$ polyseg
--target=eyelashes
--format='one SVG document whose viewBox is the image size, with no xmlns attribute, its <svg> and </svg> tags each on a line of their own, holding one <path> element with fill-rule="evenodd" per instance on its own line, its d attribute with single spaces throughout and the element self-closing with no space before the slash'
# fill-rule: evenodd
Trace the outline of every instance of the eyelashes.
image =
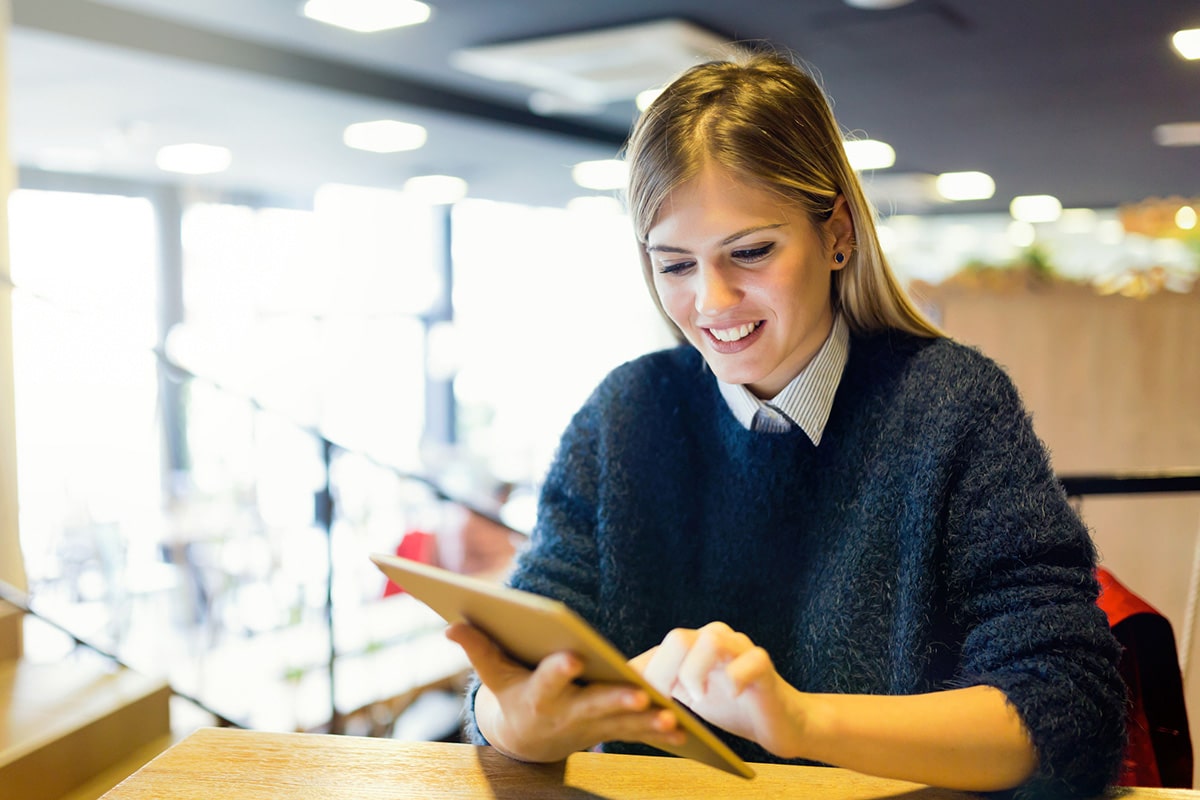
<svg viewBox="0 0 1200 800">
<path fill-rule="evenodd" d="M 735 260 L 743 262 L 752 263 L 764 259 L 774 250 L 775 243 L 768 243 L 757 247 L 734 250 L 731 255 Z"/>
<path fill-rule="evenodd" d="M 673 274 L 682 272 L 693 266 L 695 262 L 691 261 L 686 261 L 660 265 L 658 269 L 659 274 Z"/>
<path fill-rule="evenodd" d="M 776 244 L 773 242 L 749 248 L 741 248 L 731 251 L 730 256 L 733 261 L 743 264 L 752 264 L 765 259 L 774 251 Z M 659 274 L 676 274 L 688 270 L 697 263 L 693 260 L 682 261 L 662 264 L 658 267 Z"/>
</svg>

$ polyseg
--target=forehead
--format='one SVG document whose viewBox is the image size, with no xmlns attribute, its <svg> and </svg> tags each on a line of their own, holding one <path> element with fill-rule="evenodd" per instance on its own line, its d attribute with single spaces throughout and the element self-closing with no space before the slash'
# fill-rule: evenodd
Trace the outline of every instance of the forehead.
<svg viewBox="0 0 1200 800">
<path fill-rule="evenodd" d="M 673 236 L 722 236 L 730 232 L 765 225 L 776 225 L 806 218 L 805 212 L 796 204 L 786 201 L 780 194 L 724 168 L 707 166 L 695 176 L 676 187 L 664 199 L 647 234 L 647 245 L 666 243 Z"/>
</svg>

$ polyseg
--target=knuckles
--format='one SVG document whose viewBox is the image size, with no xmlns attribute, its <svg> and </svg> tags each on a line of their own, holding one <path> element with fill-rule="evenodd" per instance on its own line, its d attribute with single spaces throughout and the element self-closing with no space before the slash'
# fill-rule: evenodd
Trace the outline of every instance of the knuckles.
<svg viewBox="0 0 1200 800">
<path fill-rule="evenodd" d="M 668 648 L 673 647 L 689 647 L 692 643 L 696 635 L 696 631 L 684 628 L 674 628 L 667 633 L 661 645 Z"/>
</svg>

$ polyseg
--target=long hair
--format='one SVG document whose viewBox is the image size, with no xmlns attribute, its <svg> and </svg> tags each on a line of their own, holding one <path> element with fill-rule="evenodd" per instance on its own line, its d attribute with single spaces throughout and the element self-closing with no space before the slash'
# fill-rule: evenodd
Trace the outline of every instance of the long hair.
<svg viewBox="0 0 1200 800">
<path fill-rule="evenodd" d="M 657 308 L 667 318 L 653 285 L 652 267 L 644 246 L 667 194 L 696 175 L 706 163 L 714 163 L 804 208 L 814 224 L 829 217 L 838 196 L 844 196 L 853 222 L 855 243 L 844 268 L 832 272 L 831 301 L 834 311 L 842 313 L 852 331 L 863 333 L 894 328 L 921 336 L 932 337 L 945 335 L 915 307 L 897 280 L 879 246 L 873 210 L 845 153 L 842 136 L 824 93 L 811 76 L 789 60 L 772 52 L 739 53 L 730 60 L 702 64 L 685 71 L 658 96 L 636 122 L 625 150 L 630 175 L 626 199 L 641 249 L 644 277 Z"/>
</svg>

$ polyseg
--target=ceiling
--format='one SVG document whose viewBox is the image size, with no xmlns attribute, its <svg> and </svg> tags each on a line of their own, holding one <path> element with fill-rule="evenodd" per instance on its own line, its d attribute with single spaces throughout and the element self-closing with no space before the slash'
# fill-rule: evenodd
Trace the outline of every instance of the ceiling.
<svg viewBox="0 0 1200 800">
<path fill-rule="evenodd" d="M 669 18 L 683 19 L 730 40 L 767 40 L 794 53 L 818 71 L 843 127 L 893 145 L 896 166 L 867 176 L 870 190 L 884 212 L 1005 211 L 1013 195 L 1053 193 L 1068 207 L 1108 208 L 1154 196 L 1200 196 L 1200 147 L 1161 147 L 1153 139 L 1155 125 L 1200 120 L 1200 61 L 1186 62 L 1171 49 L 1168 37 L 1179 28 L 1200 27 L 1200 3 L 1180 0 L 919 0 L 892 10 L 863 10 L 840 0 L 604 0 L 430 0 L 434 14 L 425 25 L 361 35 L 308 20 L 298 13 L 301 0 L 11 0 L 13 27 L 8 41 L 10 150 L 25 179 L 63 171 L 142 181 L 179 181 L 154 168 L 154 152 L 163 144 L 198 141 L 230 147 L 234 163 L 225 174 L 185 179 L 187 187 L 306 199 L 318 185 L 331 182 L 398 188 L 411 175 L 448 172 L 468 180 L 471 196 L 557 206 L 584 192 L 570 181 L 573 163 L 616 155 L 637 109 L 629 99 L 610 102 L 591 115 L 543 116 L 529 110 L 530 89 L 457 69 L 452 54 L 464 48 Z M 420 150 L 386 155 L 352 150 L 340 142 L 346 124 L 387 117 L 420 123 L 430 131 Z M 961 170 L 984 170 L 996 180 L 992 200 L 938 205 L 913 192 L 930 174 Z"/>
</svg>

